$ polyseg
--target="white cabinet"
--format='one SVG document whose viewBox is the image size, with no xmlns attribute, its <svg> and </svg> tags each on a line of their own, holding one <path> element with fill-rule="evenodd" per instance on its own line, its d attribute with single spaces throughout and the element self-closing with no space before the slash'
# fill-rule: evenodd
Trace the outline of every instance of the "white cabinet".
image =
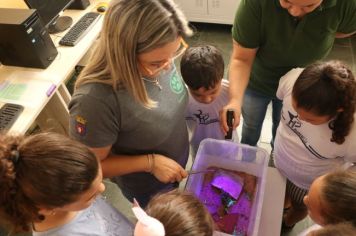
<svg viewBox="0 0 356 236">
<path fill-rule="evenodd" d="M 237 9 L 240 0 L 174 0 L 180 7 L 183 11 L 189 21 L 196 22 L 218 23 L 225 24 L 232 24 L 234 19 L 235 13 Z"/>
</svg>

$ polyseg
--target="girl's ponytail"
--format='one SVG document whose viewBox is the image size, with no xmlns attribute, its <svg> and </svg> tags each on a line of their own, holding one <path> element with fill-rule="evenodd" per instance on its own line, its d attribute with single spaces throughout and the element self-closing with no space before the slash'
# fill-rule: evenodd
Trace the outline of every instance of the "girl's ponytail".
<svg viewBox="0 0 356 236">
<path fill-rule="evenodd" d="M 30 200 L 26 198 L 16 179 L 16 167 L 21 163 L 21 154 L 20 145 L 23 140 L 23 137 L 5 136 L 0 136 L 0 206 L 2 206 L 0 210 L 0 219 L 6 222 L 0 222 L 11 227 L 9 227 L 13 232 L 26 231 L 30 231 L 30 226 L 29 222 L 33 222 L 34 218 L 38 217 L 37 212 L 38 211 Z"/>
</svg>

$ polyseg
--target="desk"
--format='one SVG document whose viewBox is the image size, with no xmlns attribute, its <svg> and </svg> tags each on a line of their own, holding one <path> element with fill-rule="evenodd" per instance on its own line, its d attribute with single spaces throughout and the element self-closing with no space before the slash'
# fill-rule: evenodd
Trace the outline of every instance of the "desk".
<svg viewBox="0 0 356 236">
<path fill-rule="evenodd" d="M 266 184 L 265 189 L 264 198 L 258 234 L 258 236 L 276 236 L 280 235 L 281 225 L 283 212 L 285 192 L 286 186 L 286 179 L 281 175 L 279 171 L 275 168 L 268 167 Z"/>
<path fill-rule="evenodd" d="M 65 86 L 65 82 L 72 74 L 74 68 L 87 52 L 98 36 L 102 27 L 103 16 L 91 29 L 89 33 L 85 35 L 77 45 L 73 47 L 69 47 L 59 46 L 58 43 L 61 38 L 67 31 L 51 36 L 57 48 L 58 52 L 57 56 L 50 66 L 46 69 L 26 68 L 0 65 L 0 82 L 7 81 L 14 83 L 26 83 L 28 87 L 24 95 L 17 101 L 9 101 L 1 99 L 1 101 L 16 103 L 24 106 L 24 110 L 10 130 L 10 132 L 25 133 L 35 120 L 43 130 L 53 129 L 59 132 L 66 133 L 68 129 L 69 116 L 67 106 L 71 96 Z M 78 21 L 81 16 L 90 11 L 95 11 L 97 4 L 104 0 L 92 0 L 90 6 L 85 10 L 66 10 L 63 14 L 73 18 L 73 22 Z M 51 96 L 45 95 L 49 87 L 54 85 L 56 88 Z M 40 85 L 36 89 L 35 85 Z"/>
</svg>

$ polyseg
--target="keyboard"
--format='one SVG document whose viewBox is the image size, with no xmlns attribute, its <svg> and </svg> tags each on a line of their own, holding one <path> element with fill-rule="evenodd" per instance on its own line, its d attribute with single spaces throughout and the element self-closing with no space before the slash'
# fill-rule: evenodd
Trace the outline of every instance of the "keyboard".
<svg viewBox="0 0 356 236">
<path fill-rule="evenodd" d="M 16 104 L 8 103 L 6 103 L 2 105 L 0 109 L 0 131 L 9 130 L 15 122 L 23 110 L 24 109 L 23 106 Z"/>
<path fill-rule="evenodd" d="M 75 46 L 80 40 L 80 39 L 84 37 L 100 18 L 101 14 L 96 12 L 88 12 L 79 19 L 63 37 L 59 42 L 60 45 L 67 46 Z"/>
</svg>

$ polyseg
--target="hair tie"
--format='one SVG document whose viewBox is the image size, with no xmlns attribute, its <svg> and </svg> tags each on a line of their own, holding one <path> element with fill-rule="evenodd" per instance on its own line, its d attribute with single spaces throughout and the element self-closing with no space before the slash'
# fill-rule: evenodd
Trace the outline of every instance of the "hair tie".
<svg viewBox="0 0 356 236">
<path fill-rule="evenodd" d="M 132 209 L 132 210 L 138 221 L 135 227 L 134 234 L 134 236 L 165 236 L 165 230 L 163 224 L 158 220 L 150 216 L 139 206 L 138 202 L 134 198 L 134 203 Z"/>
<path fill-rule="evenodd" d="M 15 165 L 18 163 L 20 155 L 18 150 L 16 149 L 12 151 L 12 161 L 14 164 Z"/>
<path fill-rule="evenodd" d="M 344 79 L 348 79 L 349 75 L 349 73 L 347 69 L 348 68 L 342 67 L 340 71 L 340 77 Z"/>
</svg>

